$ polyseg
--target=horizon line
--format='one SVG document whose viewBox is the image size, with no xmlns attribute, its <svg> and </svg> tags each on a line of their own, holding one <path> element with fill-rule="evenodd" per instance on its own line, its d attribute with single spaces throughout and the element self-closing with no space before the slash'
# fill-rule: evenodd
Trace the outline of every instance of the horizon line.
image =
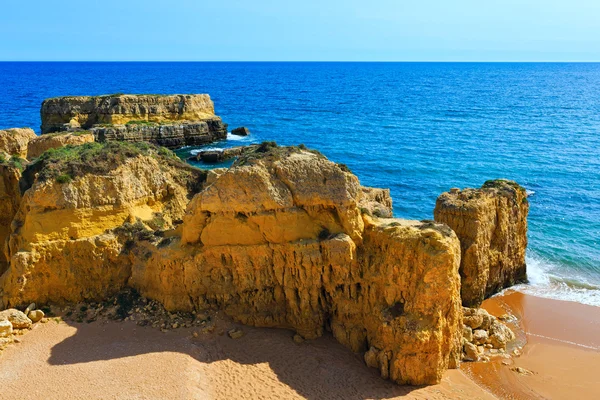
<svg viewBox="0 0 600 400">
<path fill-rule="evenodd" d="M 0 60 L 0 63 L 600 63 L 600 60 Z"/>
</svg>

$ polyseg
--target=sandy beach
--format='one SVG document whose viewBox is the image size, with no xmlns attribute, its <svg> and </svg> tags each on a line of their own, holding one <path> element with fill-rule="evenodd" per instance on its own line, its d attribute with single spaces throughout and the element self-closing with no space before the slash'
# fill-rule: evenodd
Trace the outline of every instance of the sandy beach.
<svg viewBox="0 0 600 400">
<path fill-rule="evenodd" d="M 335 399 L 407 398 L 424 399 L 455 399 L 596 398 L 600 393 L 600 381 L 597 377 L 597 367 L 600 363 L 600 309 L 573 303 L 543 299 L 514 292 L 485 301 L 485 308 L 494 315 L 510 313 L 518 317 L 524 328 L 527 342 L 520 356 L 503 363 L 501 359 L 488 363 L 463 363 L 461 369 L 448 371 L 441 384 L 424 387 L 402 387 L 381 379 L 376 372 L 365 366 L 360 357 L 351 353 L 329 336 L 299 344 L 293 343 L 291 331 L 253 328 L 238 325 L 223 317 L 219 318 L 215 332 L 194 337 L 192 328 L 165 332 L 148 327 L 139 327 L 133 322 L 59 323 L 51 319 L 47 324 L 38 324 L 17 343 L 8 347 L 0 357 L 0 376 L 3 399 L 195 399 L 278 399 L 282 398 Z M 243 329 L 244 337 L 235 340 L 222 333 L 233 327 Z M 514 371 L 515 366 L 530 371 L 532 375 L 524 375 Z"/>
<path fill-rule="evenodd" d="M 504 365 L 500 358 L 488 364 L 476 363 L 463 363 L 461 369 L 475 382 L 499 398 L 518 399 L 545 398 L 558 399 L 577 399 L 598 398 L 600 394 L 600 380 L 598 376 L 598 366 L 600 366 L 600 308 L 577 303 L 540 298 L 514 291 L 486 300 L 483 306 L 492 314 L 498 316 L 508 313 L 516 316 L 523 330 L 517 333 L 519 341 L 527 340 L 520 357 L 515 357 Z M 529 372 L 522 373 L 514 372 L 517 367 L 523 368 Z"/>
<path fill-rule="evenodd" d="M 329 336 L 300 344 L 293 343 L 291 331 L 271 329 L 260 329 L 237 326 L 246 333 L 242 338 L 234 340 L 218 332 L 234 325 L 224 320 L 214 333 L 193 338 L 191 330 L 179 330 L 163 333 L 156 329 L 136 326 L 133 322 L 97 322 L 89 324 L 72 324 L 51 322 L 37 325 L 33 331 L 22 337 L 22 343 L 10 346 L 0 357 L 0 380 L 2 384 L 2 399 L 280 399 L 334 399 L 401 398 L 430 399 L 466 398 L 494 398 L 474 384 L 459 370 L 450 371 L 440 385 L 425 387 L 402 387 L 381 379 L 377 372 L 366 367 L 360 358 L 347 350 Z"/>
</svg>

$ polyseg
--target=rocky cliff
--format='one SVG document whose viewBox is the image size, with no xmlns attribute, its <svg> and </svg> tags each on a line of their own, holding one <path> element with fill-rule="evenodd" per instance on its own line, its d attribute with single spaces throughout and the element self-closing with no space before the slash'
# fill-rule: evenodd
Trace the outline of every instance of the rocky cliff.
<svg viewBox="0 0 600 400">
<path fill-rule="evenodd" d="M 26 169 L 20 182 L 23 195 L 12 224 L 8 250 L 11 265 L 0 279 L 0 302 L 7 306 L 38 302 L 74 302 L 86 299 L 100 299 L 128 284 L 152 299 L 161 300 L 169 310 L 190 310 L 217 307 L 244 324 L 293 329 L 306 338 L 315 338 L 330 330 L 336 339 L 354 351 L 365 352 L 366 362 L 397 383 L 421 384 L 438 382 L 446 368 L 456 366 L 461 352 L 462 312 L 460 306 L 458 269 L 461 249 L 456 235 L 442 224 L 372 218 L 361 208 L 361 202 L 383 200 L 382 208 L 389 209 L 387 193 L 362 188 L 354 175 L 315 152 L 304 149 L 262 146 L 238 159 L 231 169 L 211 171 L 207 177 L 148 146 L 94 143 L 47 152 Z"/>
<path fill-rule="evenodd" d="M 117 95 L 98 96 L 60 97 L 45 100 L 41 106 L 42 134 L 60 131 L 72 131 L 91 130 L 99 141 L 119 140 L 134 141 L 146 141 L 172 148 L 206 143 L 226 137 L 227 127 L 214 112 L 214 106 L 209 96 L 205 94 L 197 95 Z"/>
<path fill-rule="evenodd" d="M 375 219 L 362 215 L 359 205 L 363 192 L 356 177 L 318 154 L 295 148 L 261 149 L 241 157 L 231 169 L 210 171 L 205 189 L 194 197 L 187 210 L 182 227 L 182 236 L 160 250 L 147 243 L 135 251 L 152 256 L 135 261 L 130 283 L 144 295 L 161 301 L 169 309 L 189 310 L 216 306 L 244 324 L 293 329 L 305 338 L 313 339 L 330 330 L 336 339 L 354 351 L 367 353 L 367 362 L 384 376 L 397 382 L 417 384 L 438 382 L 444 370 L 457 364 L 461 343 L 460 331 L 461 321 L 458 268 L 460 253 L 458 240 L 452 231 L 440 224 Z"/>
<path fill-rule="evenodd" d="M 480 189 L 454 189 L 441 195 L 437 200 L 434 215 L 436 221 L 447 224 L 456 232 L 461 244 L 462 253 L 460 270 L 461 280 L 461 296 L 464 306 L 477 306 L 486 298 L 506 287 L 526 279 L 526 270 L 525 255 L 527 244 L 527 218 L 529 206 L 525 189 L 512 181 L 503 180 L 487 181 Z"/>
<path fill-rule="evenodd" d="M 23 170 L 6 167 L 0 197 L 9 211 L 10 230 L 5 233 L 5 268 L 0 280 L 0 308 L 30 304 L 62 303 L 105 299 L 127 285 L 147 297 L 161 302 L 169 311 L 194 311 L 217 308 L 241 323 L 257 326 L 287 328 L 310 340 L 329 332 L 347 348 L 364 354 L 365 362 L 385 377 L 402 384 L 438 383 L 447 368 L 454 368 L 470 348 L 463 338 L 463 311 L 461 305 L 461 253 L 468 250 L 464 224 L 476 230 L 482 224 L 472 217 L 501 221 L 501 227 L 487 228 L 490 244 L 483 251 L 489 260 L 499 251 L 517 251 L 500 246 L 526 228 L 522 192 L 511 184 L 491 183 L 463 200 L 481 199 L 481 204 L 458 205 L 455 192 L 440 196 L 439 206 L 457 221 L 459 236 L 446 225 L 431 221 L 409 221 L 391 218 L 391 199 L 387 190 L 363 187 L 349 170 L 304 147 L 280 147 L 268 142 L 241 153 L 231 168 L 204 172 L 181 163 L 170 151 L 142 143 L 110 142 L 69 146 L 45 152 Z M 490 263 L 488 277 L 504 276 L 500 266 Z"/>
<path fill-rule="evenodd" d="M 27 158 L 27 151 L 29 142 L 36 137 L 36 136 L 33 130 L 28 128 L 12 128 L 14 129 L 0 130 L 0 154 L 5 153 L 4 157 L 11 156 L 16 156 L 22 158 Z"/>
<path fill-rule="evenodd" d="M 0 303 L 15 304 L 79 301 L 85 299 L 98 299 L 112 293 L 126 283 L 131 271 L 125 248 L 136 237 L 149 230 L 158 231 L 167 230 L 183 217 L 189 198 L 202 185 L 203 173 L 184 164 L 169 152 L 144 144 L 106 144 L 90 143 L 77 147 L 68 147 L 46 153 L 26 168 L 19 183 L 23 195 L 17 203 L 18 208 L 12 221 L 6 252 L 11 265 L 0 279 Z"/>
<path fill-rule="evenodd" d="M 6 162 L 0 164 L 0 276 L 5 272 L 8 267 L 9 260 L 7 247 L 8 243 L 8 238 L 11 231 L 11 224 L 17 212 L 20 203 L 21 195 L 19 187 L 19 181 L 21 177 L 21 170 L 19 166 L 15 166 L 14 163 Z"/>
</svg>

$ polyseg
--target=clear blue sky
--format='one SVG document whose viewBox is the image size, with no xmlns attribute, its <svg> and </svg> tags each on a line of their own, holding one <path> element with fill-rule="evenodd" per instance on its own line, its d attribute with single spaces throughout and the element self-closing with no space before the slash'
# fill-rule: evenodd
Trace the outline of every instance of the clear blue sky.
<svg viewBox="0 0 600 400">
<path fill-rule="evenodd" d="M 0 7 L 0 60 L 311 60 L 352 60 L 493 61 L 600 61 L 600 0 L 274 0 L 215 0 L 211 1 L 197 0 L 22 0 L 1 2 Z"/>
</svg>

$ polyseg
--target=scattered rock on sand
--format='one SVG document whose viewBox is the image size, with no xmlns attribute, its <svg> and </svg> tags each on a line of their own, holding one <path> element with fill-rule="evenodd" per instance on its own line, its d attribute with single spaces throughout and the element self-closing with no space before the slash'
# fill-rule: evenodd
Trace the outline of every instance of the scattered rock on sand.
<svg viewBox="0 0 600 400">
<path fill-rule="evenodd" d="M 33 310 L 29 312 L 28 317 L 34 323 L 36 323 L 42 320 L 42 317 L 43 319 L 45 315 L 43 311 L 41 310 Z"/>
<path fill-rule="evenodd" d="M 7 320 L 0 320 L 0 338 L 7 338 L 11 336 L 13 332 L 13 328 L 11 323 Z"/>
<path fill-rule="evenodd" d="M 12 325 L 13 329 L 27 329 L 31 328 L 32 322 L 24 313 L 18 310 L 14 309 L 8 309 L 0 312 L 0 320 L 8 320 Z"/>
<path fill-rule="evenodd" d="M 477 347 L 473 344 L 469 342 L 465 342 L 465 343 L 463 347 L 463 351 L 465 352 L 465 357 L 462 358 L 466 361 L 477 361 L 479 358 L 479 351 Z"/>
<path fill-rule="evenodd" d="M 465 338 L 468 342 L 472 342 L 473 340 L 473 334 L 472 330 L 469 326 L 465 325 L 463 325 L 463 338 Z"/>
<path fill-rule="evenodd" d="M 228 336 L 233 339 L 237 339 L 242 337 L 244 334 L 245 333 L 241 330 L 235 328 L 228 331 Z"/>
<path fill-rule="evenodd" d="M 511 368 L 511 372 L 512 371 L 525 376 L 533 375 L 533 372 L 521 367 L 515 367 Z"/>
<path fill-rule="evenodd" d="M 240 127 L 233 129 L 231 132 L 232 135 L 243 136 L 248 136 L 250 133 L 249 129 L 245 127 Z"/>
<path fill-rule="evenodd" d="M 482 329 L 478 329 L 474 331 L 473 332 L 473 341 L 478 344 L 482 344 L 485 343 L 488 339 L 488 332 Z"/>
<path fill-rule="evenodd" d="M 515 339 L 515 335 L 508 327 L 501 323 L 494 321 L 490 328 L 490 342 L 494 348 L 499 349 L 505 348 L 507 343 Z"/>
<path fill-rule="evenodd" d="M 304 338 L 300 335 L 299 334 L 295 334 L 293 337 L 293 341 L 298 344 L 300 344 L 304 342 Z"/>
<path fill-rule="evenodd" d="M 30 312 L 36 309 L 36 305 L 35 303 L 31 303 L 24 311 L 24 314 L 28 316 Z"/>
</svg>

